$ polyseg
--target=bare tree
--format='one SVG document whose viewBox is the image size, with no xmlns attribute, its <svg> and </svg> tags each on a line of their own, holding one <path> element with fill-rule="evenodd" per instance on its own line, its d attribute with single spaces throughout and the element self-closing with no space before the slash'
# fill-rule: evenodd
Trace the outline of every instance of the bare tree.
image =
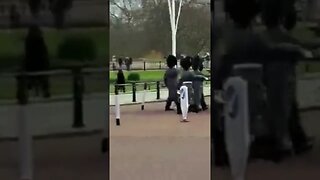
<svg viewBox="0 0 320 180">
<path fill-rule="evenodd" d="M 131 24 L 133 20 L 134 19 L 133 14 L 134 9 L 140 6 L 141 4 L 142 3 L 137 0 L 110 0 L 110 6 L 113 7 L 111 6 L 115 7 L 115 12 L 110 11 L 110 13 L 112 17 L 123 21 L 129 24 Z"/>
</svg>

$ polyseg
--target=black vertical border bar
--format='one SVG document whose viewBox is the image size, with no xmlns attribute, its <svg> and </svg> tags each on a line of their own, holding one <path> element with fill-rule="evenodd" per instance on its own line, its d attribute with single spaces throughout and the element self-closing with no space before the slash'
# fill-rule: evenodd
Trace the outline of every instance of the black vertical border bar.
<svg viewBox="0 0 320 180">
<path fill-rule="evenodd" d="M 214 178 L 213 179 L 214 158 L 213 139 L 213 127 L 214 115 L 212 114 L 214 111 L 214 95 L 215 97 L 214 88 L 214 71 L 215 73 L 214 66 L 214 59 L 213 55 L 214 55 L 213 51 L 214 45 L 214 16 L 215 11 L 214 10 L 215 0 L 210 0 L 211 19 L 211 24 L 210 39 L 211 37 L 210 46 L 210 57 L 211 55 L 210 64 L 210 77 L 211 81 L 210 86 L 210 92 L 211 96 L 210 101 L 211 114 L 210 115 L 210 150 L 211 154 L 210 159 L 211 159 L 210 168 L 210 179 L 213 180 Z"/>
<path fill-rule="evenodd" d="M 111 46 L 110 41 L 110 0 L 106 0 L 106 11 L 107 25 L 106 29 L 107 39 L 106 38 L 107 43 L 107 47 L 106 51 L 107 61 L 106 65 L 107 70 L 106 77 L 106 84 L 107 88 L 106 89 L 107 91 L 106 95 L 107 95 L 106 99 L 106 103 L 107 107 L 105 107 L 107 112 L 106 111 L 107 129 L 107 144 L 108 146 L 106 154 L 106 173 L 107 177 L 106 180 L 109 180 L 110 178 L 110 135 L 110 93 L 110 80 L 109 82 L 110 76 L 110 44 Z"/>
</svg>

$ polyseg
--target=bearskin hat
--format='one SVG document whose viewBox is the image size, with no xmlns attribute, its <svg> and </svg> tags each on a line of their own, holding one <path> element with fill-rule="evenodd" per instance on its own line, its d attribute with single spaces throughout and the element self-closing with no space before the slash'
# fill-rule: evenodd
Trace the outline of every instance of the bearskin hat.
<svg viewBox="0 0 320 180">
<path fill-rule="evenodd" d="M 201 65 L 201 59 L 197 54 L 192 60 L 192 69 L 195 70 L 199 70 L 199 69 Z"/>
<path fill-rule="evenodd" d="M 177 58 L 175 56 L 171 55 L 169 55 L 166 60 L 167 64 L 168 67 L 171 68 L 175 66 L 176 64 L 177 66 Z"/>
<path fill-rule="evenodd" d="M 192 64 L 192 57 L 188 56 L 186 57 L 180 61 L 180 64 L 183 69 L 187 71 L 188 71 Z"/>
</svg>

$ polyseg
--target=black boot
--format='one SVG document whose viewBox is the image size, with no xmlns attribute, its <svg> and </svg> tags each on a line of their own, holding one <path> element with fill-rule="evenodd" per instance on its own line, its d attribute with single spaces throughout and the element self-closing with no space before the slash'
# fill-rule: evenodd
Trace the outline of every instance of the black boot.
<svg viewBox="0 0 320 180">
<path fill-rule="evenodd" d="M 190 105 L 188 109 L 188 112 L 192 112 L 197 113 L 199 112 L 199 109 L 194 105 Z"/>
<path fill-rule="evenodd" d="M 204 111 L 208 109 L 208 107 L 205 101 L 204 96 L 202 93 L 201 102 L 202 110 Z"/>
<path fill-rule="evenodd" d="M 177 114 L 182 114 L 181 107 L 179 103 L 176 104 L 177 108 Z"/>
<path fill-rule="evenodd" d="M 308 152 L 312 150 L 314 145 L 315 138 L 311 137 L 307 137 L 305 141 L 294 144 L 294 148 L 295 154 L 296 154 L 300 155 Z"/>
<path fill-rule="evenodd" d="M 171 101 L 167 100 L 165 108 L 165 111 L 172 111 L 174 110 L 170 108 L 171 104 Z"/>
</svg>

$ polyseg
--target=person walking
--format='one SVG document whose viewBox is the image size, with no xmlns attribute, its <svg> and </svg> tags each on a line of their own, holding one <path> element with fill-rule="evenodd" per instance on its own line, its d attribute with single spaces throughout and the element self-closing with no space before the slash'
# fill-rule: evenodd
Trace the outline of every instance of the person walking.
<svg viewBox="0 0 320 180">
<path fill-rule="evenodd" d="M 165 111 L 169 111 L 174 110 L 170 108 L 173 101 L 174 102 L 175 102 L 177 109 L 177 114 L 181 114 L 181 109 L 180 104 L 178 100 L 178 96 L 177 92 L 178 88 L 178 71 L 175 67 L 177 64 L 177 60 L 175 56 L 171 55 L 170 54 L 167 58 L 167 64 L 168 68 L 165 73 L 164 76 L 164 82 L 167 88 L 169 93 L 167 99 L 165 107 Z"/>
</svg>

